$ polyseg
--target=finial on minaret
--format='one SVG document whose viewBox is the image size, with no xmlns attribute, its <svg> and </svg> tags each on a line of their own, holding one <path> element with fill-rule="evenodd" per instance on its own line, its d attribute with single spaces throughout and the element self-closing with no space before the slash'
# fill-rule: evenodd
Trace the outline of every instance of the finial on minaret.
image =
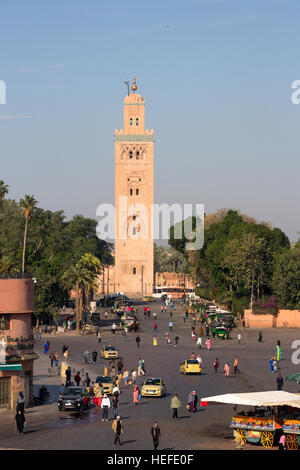
<svg viewBox="0 0 300 470">
<path fill-rule="evenodd" d="M 133 80 L 132 84 L 133 83 L 131 87 L 131 88 L 134 93 L 137 89 L 135 76 L 134 74 Z"/>
</svg>

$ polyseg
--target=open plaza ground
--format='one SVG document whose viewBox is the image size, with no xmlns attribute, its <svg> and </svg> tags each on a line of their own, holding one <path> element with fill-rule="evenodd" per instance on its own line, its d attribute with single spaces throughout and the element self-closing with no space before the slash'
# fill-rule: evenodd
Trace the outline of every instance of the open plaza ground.
<svg viewBox="0 0 300 470">
<path fill-rule="evenodd" d="M 233 329 L 229 340 L 213 339 L 211 350 L 207 352 L 204 335 L 201 351 L 191 337 L 192 320 L 183 321 L 184 305 L 178 305 L 173 315 L 174 331 L 170 333 L 171 343 L 167 345 L 164 335 L 168 329 L 170 308 L 161 314 L 161 302 L 150 303 L 151 313 L 156 312 L 158 327 L 158 346 L 153 348 L 154 317 L 144 318 L 143 305 L 139 304 L 138 317 L 141 328 L 139 333 L 129 333 L 125 342 L 119 329 L 114 336 L 109 328 L 116 315 L 109 313 L 108 320 L 101 326 L 102 344 L 113 344 L 124 359 L 124 367 L 130 371 L 137 366 L 140 356 L 144 358 L 147 377 L 162 377 L 167 387 L 166 397 L 160 398 L 142 398 L 138 405 L 133 405 L 132 386 L 125 387 L 122 380 L 120 400 L 120 415 L 124 425 L 121 450 L 153 449 L 150 431 L 154 421 L 158 420 L 161 430 L 160 450 L 191 450 L 204 449 L 233 450 L 237 448 L 229 425 L 233 410 L 232 405 L 218 405 L 205 408 L 200 406 L 200 400 L 204 397 L 228 393 L 276 390 L 276 373 L 270 373 L 269 361 L 274 355 L 277 340 L 281 340 L 282 354 L 280 372 L 284 379 L 289 374 L 299 371 L 299 366 L 292 364 L 291 357 L 294 351 L 291 347 L 293 341 L 299 339 L 298 329 L 273 329 L 263 330 L 263 342 L 258 342 L 258 330 L 243 328 L 239 324 Z M 15 436 L 14 411 L 1 412 L 0 427 L 0 448 L 5 449 L 84 449 L 107 450 L 114 449 L 114 434 L 112 428 L 113 415 L 110 409 L 109 422 L 102 422 L 101 410 L 93 406 L 81 415 L 58 411 L 57 402 L 59 386 L 66 380 L 58 376 L 47 376 L 50 364 L 48 355 L 44 354 L 43 345 L 47 339 L 50 344 L 50 351 L 58 351 L 61 358 L 63 344 L 69 345 L 71 368 L 88 374 L 92 380 L 103 373 L 109 361 L 100 358 L 100 347 L 96 335 L 75 336 L 73 332 L 54 335 L 44 335 L 34 348 L 40 357 L 34 364 L 34 395 L 38 395 L 39 388 L 45 384 L 50 392 L 52 403 L 25 409 L 26 424 L 24 436 Z M 179 374 L 179 364 L 193 353 L 200 353 L 203 363 L 202 375 L 188 376 Z M 190 414 L 186 408 L 188 395 L 194 389 L 199 397 L 198 412 Z M 182 404 L 177 421 L 173 419 L 169 401 L 176 392 Z M 86 348 L 90 352 L 96 349 L 98 353 L 97 363 L 93 363 L 91 358 L 86 366 L 81 357 Z M 283 390 L 296 393 L 300 390 L 298 384 L 284 382 Z M 240 374 L 235 375 L 232 367 L 235 355 L 239 360 Z M 230 377 L 225 379 L 223 368 L 226 361 L 231 365 Z M 246 444 L 245 448 L 250 450 L 257 449 L 266 450 L 261 446 Z M 217 357 L 220 365 L 218 373 L 214 371 L 213 362 Z M 138 349 L 135 339 L 137 334 L 142 338 Z M 174 348 L 174 339 L 176 335 L 180 338 L 178 346 Z M 145 381 L 145 377 L 138 377 L 137 382 L 139 386 Z M 236 338 L 239 332 L 242 336 L 241 344 Z"/>
</svg>

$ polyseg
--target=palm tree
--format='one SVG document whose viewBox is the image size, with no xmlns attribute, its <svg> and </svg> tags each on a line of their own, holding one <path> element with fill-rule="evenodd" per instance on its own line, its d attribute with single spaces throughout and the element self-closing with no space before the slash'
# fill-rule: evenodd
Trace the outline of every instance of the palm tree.
<svg viewBox="0 0 300 470">
<path fill-rule="evenodd" d="M 3 180 L 0 180 L 0 201 L 4 199 L 4 198 L 8 192 L 8 185 L 5 184 Z"/>
<path fill-rule="evenodd" d="M 63 288 L 67 290 L 74 289 L 76 293 L 76 334 L 80 334 L 79 324 L 81 319 L 82 311 L 82 299 L 83 289 L 88 287 L 90 289 L 96 289 L 97 285 L 95 281 L 95 275 L 81 264 L 77 263 L 66 271 L 64 273 L 61 278 L 61 283 Z"/>
<path fill-rule="evenodd" d="M 37 202 L 34 197 L 35 196 L 26 195 L 23 197 L 25 198 L 20 200 L 19 205 L 23 214 L 25 218 L 25 222 L 24 237 L 23 246 L 22 267 L 22 273 L 24 273 L 25 263 L 26 244 L 27 238 L 27 233 L 29 220 L 31 219 L 33 213 L 37 206 Z"/>
<path fill-rule="evenodd" d="M 19 272 L 18 271 L 17 269 L 13 267 L 10 257 L 6 255 L 4 255 L 0 260 L 0 273 L 6 274 Z"/>
<path fill-rule="evenodd" d="M 98 275 L 102 274 L 103 268 L 101 261 L 97 257 L 90 253 L 87 253 L 81 257 L 78 263 L 79 264 L 83 267 L 90 271 L 93 276 L 95 282 L 96 282 Z M 92 289 L 87 285 L 86 287 L 85 285 L 84 291 L 85 309 L 87 309 L 88 302 L 90 299 L 90 294 Z"/>
</svg>

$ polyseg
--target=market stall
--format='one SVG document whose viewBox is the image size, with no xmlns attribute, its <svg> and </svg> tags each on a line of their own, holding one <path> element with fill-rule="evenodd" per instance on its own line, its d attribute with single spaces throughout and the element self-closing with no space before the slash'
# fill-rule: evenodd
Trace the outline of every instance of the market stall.
<svg viewBox="0 0 300 470">
<path fill-rule="evenodd" d="M 267 391 L 261 392 L 228 394 L 202 398 L 201 405 L 204 406 L 221 403 L 234 405 L 234 414 L 231 419 L 230 426 L 233 430 L 236 442 L 244 446 L 246 442 L 253 443 L 260 443 L 265 447 L 272 447 L 282 433 L 286 433 L 286 444 L 289 449 L 298 449 L 300 442 L 300 395 L 283 391 Z M 243 411 L 238 412 L 238 406 L 242 406 Z M 244 411 L 246 407 L 255 409 Z"/>
</svg>

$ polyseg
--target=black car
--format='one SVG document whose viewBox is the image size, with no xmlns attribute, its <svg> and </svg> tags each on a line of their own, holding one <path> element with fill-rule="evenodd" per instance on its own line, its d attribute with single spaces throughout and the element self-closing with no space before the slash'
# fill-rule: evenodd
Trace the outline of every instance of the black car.
<svg viewBox="0 0 300 470">
<path fill-rule="evenodd" d="M 59 395 L 58 403 L 57 404 L 59 411 L 67 410 L 74 411 L 82 411 L 86 407 L 83 400 L 84 396 L 85 388 L 78 386 L 69 386 L 64 389 L 63 393 Z"/>
</svg>

